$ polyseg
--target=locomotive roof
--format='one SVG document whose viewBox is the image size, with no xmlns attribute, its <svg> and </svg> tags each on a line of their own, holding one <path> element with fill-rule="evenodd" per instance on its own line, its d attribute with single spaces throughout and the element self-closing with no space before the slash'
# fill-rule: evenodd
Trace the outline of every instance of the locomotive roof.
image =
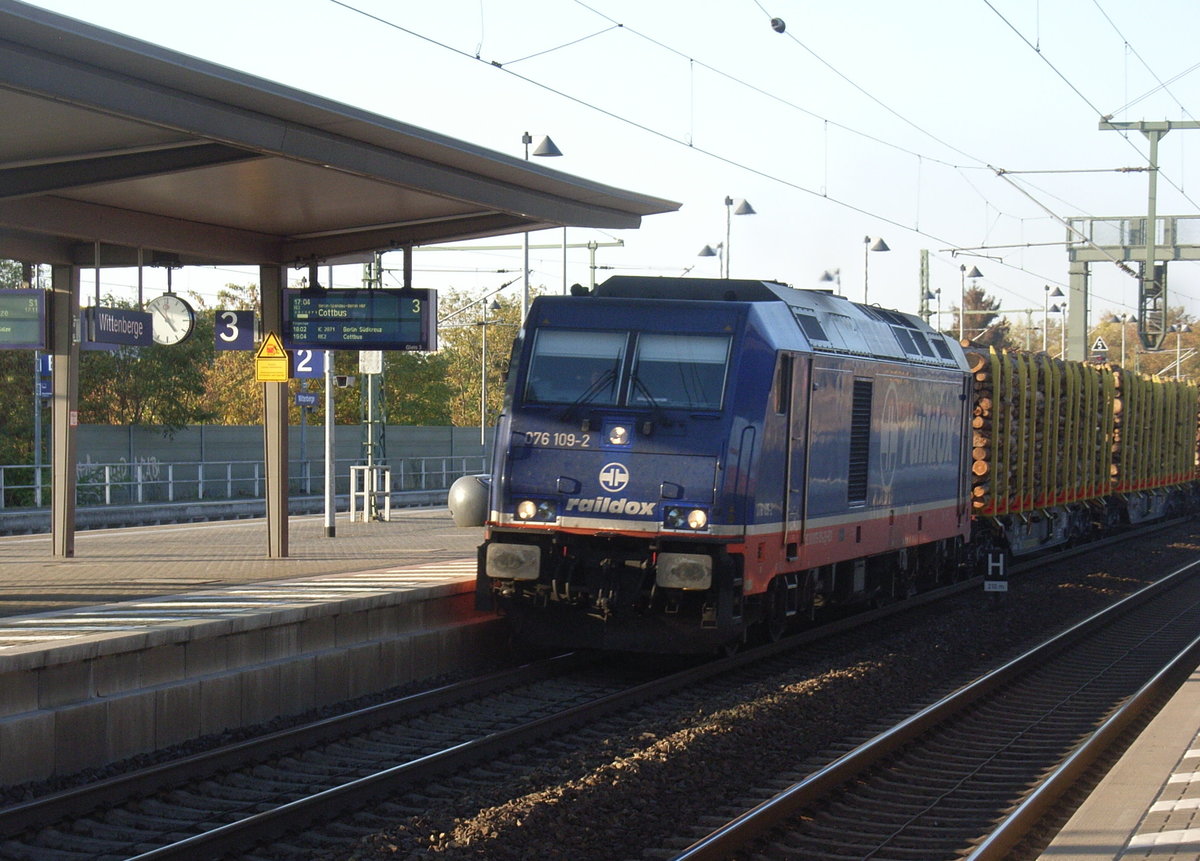
<svg viewBox="0 0 1200 861">
<path fill-rule="evenodd" d="M 857 303 L 824 290 L 801 290 L 776 281 L 628 276 L 613 276 L 595 287 L 593 295 L 607 298 L 758 302 L 781 302 L 789 306 L 791 319 L 815 352 L 847 353 L 949 367 L 966 368 L 961 347 L 953 340 L 938 333 L 916 315 Z"/>
</svg>

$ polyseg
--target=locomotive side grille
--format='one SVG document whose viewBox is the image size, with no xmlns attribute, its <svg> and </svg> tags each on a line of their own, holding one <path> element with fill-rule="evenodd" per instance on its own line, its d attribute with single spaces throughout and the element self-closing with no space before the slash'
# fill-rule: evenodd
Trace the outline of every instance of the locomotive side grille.
<svg viewBox="0 0 1200 861">
<path fill-rule="evenodd" d="M 870 428 L 873 385 L 872 381 L 856 380 L 853 385 L 853 396 L 851 418 L 848 475 L 848 502 L 852 504 L 864 504 L 867 498 L 870 445 Z"/>
</svg>

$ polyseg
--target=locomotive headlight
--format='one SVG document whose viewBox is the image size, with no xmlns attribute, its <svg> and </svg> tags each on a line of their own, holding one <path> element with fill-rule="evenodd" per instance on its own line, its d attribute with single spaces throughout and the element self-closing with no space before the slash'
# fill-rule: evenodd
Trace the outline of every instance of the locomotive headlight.
<svg viewBox="0 0 1200 861">
<path fill-rule="evenodd" d="M 611 445 L 628 445 L 630 442 L 630 435 L 629 430 L 626 426 L 620 425 L 615 425 L 610 428 L 608 438 Z"/>
<path fill-rule="evenodd" d="M 554 521 L 556 514 L 556 509 L 554 503 L 544 500 L 538 500 L 526 499 L 519 502 L 515 508 L 515 512 L 518 519 L 524 521 L 549 522 Z"/>
<path fill-rule="evenodd" d="M 698 531 L 706 529 L 708 525 L 708 512 L 702 508 L 690 508 L 683 506 L 668 506 L 664 513 L 664 524 L 666 528 L 674 530 L 689 530 Z"/>
</svg>

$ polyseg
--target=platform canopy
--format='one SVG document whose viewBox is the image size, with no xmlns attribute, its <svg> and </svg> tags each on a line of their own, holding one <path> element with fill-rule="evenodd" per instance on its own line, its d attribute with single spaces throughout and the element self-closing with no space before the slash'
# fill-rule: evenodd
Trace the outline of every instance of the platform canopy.
<svg viewBox="0 0 1200 861">
<path fill-rule="evenodd" d="M 0 257 L 43 263 L 123 266 L 158 263 L 171 265 L 226 264 L 297 266 L 402 247 L 560 226 L 635 228 L 643 216 L 678 209 L 676 203 L 591 182 L 178 53 L 11 0 L 0 0 L 0 216 Z"/>
</svg>

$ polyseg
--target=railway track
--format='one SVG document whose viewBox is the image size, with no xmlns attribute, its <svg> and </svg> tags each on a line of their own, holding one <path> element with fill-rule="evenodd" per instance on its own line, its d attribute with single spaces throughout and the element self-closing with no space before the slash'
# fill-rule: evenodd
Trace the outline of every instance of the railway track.
<svg viewBox="0 0 1200 861">
<path fill-rule="evenodd" d="M 937 702 L 814 773 L 738 815 L 674 856 L 677 861 L 740 858 L 847 858 L 996 861 L 1021 857 L 1020 845 L 1061 797 L 1130 726 L 1157 708 L 1200 661 L 1200 644 L 1195 621 L 1200 610 L 1200 583 L 1194 574 L 1199 561 L 1179 570 Z"/>
<path fill-rule="evenodd" d="M 64 859 L 236 857 L 288 857 L 288 843 L 308 848 L 347 833 L 361 835 L 412 814 L 413 800 L 391 801 L 376 818 L 350 826 L 351 812 L 370 808 L 382 798 L 437 796 L 440 787 L 485 764 L 496 775 L 511 767 L 503 761 L 519 750 L 532 762 L 552 759 L 558 747 L 609 732 L 637 709 L 679 710 L 681 700 L 705 701 L 729 684 L 722 676 L 744 682 L 792 668 L 798 649 L 806 658 L 836 666 L 848 644 L 838 634 L 861 639 L 866 625 L 878 634 L 891 616 L 981 585 L 973 580 L 922 598 L 853 617 L 757 651 L 663 675 L 599 667 L 578 656 L 564 656 L 232 746 L 0 811 L 0 859 Z M 274 843 L 256 856 L 250 847 Z M 341 819 L 323 831 L 320 823 Z"/>
<path fill-rule="evenodd" d="M 341 810 L 358 799 L 428 778 L 486 755 L 490 745 L 536 727 L 546 717 L 606 698 L 626 685 L 605 672 L 582 672 L 583 661 L 569 654 L 397 700 L 344 715 L 221 748 L 0 810 L 0 857 L 7 859 L 188 858 L 234 851 Z M 570 683 L 560 681 L 570 672 Z"/>
<path fill-rule="evenodd" d="M 603 667 L 592 657 L 564 655 L 228 746 L 0 810 L 0 858 L 35 861 L 219 857 L 232 852 L 243 858 L 248 847 L 301 831 L 407 789 L 568 732 L 616 712 L 627 711 L 727 673 L 738 672 L 845 631 L 979 586 L 966 581 L 897 605 L 839 621 L 761 649 L 675 671 Z"/>
</svg>

